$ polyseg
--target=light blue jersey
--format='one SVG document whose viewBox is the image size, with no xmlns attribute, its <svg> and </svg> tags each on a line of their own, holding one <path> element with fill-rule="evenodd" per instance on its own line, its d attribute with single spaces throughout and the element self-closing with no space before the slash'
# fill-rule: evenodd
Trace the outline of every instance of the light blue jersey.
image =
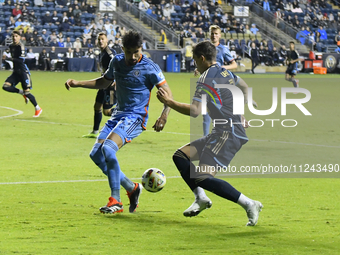
<svg viewBox="0 0 340 255">
<path fill-rule="evenodd" d="M 125 116 L 132 114 L 141 116 L 143 120 L 142 126 L 145 128 L 148 118 L 148 114 L 149 102 L 152 88 L 155 86 L 161 86 L 166 82 L 163 74 L 158 65 L 144 55 L 142 55 L 140 60 L 133 66 L 126 65 L 125 60 L 125 54 L 117 54 L 111 61 L 108 69 L 104 74 L 105 79 L 117 81 L 116 82 L 117 106 L 114 115 Z"/>
<path fill-rule="evenodd" d="M 216 48 L 217 52 L 216 57 L 216 62 L 221 66 L 225 65 L 225 63 L 229 63 L 233 61 L 234 59 L 227 47 L 225 45 L 219 44 Z"/>
</svg>

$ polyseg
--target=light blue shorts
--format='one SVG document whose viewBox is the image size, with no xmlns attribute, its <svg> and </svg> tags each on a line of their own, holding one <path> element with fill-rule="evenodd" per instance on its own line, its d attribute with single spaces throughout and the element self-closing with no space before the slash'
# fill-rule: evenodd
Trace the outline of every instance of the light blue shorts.
<svg viewBox="0 0 340 255">
<path fill-rule="evenodd" d="M 129 142 L 133 139 L 140 135 L 144 129 L 142 128 L 143 119 L 138 115 L 131 114 L 129 115 L 122 116 L 122 115 L 113 116 L 106 122 L 104 127 L 102 128 L 98 137 L 98 139 L 103 139 L 104 141 L 111 132 L 118 134 L 121 138 L 124 144 Z"/>
</svg>

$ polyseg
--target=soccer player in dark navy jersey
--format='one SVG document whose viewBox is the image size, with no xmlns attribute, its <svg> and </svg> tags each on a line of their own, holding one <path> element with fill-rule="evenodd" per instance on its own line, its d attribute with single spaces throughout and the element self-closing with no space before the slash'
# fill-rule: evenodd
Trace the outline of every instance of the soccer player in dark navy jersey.
<svg viewBox="0 0 340 255">
<path fill-rule="evenodd" d="M 94 109 L 94 123 L 92 132 L 82 137 L 89 138 L 96 138 L 99 134 L 99 129 L 102 118 L 102 109 L 105 116 L 111 116 L 112 112 L 112 107 L 116 104 L 115 91 L 115 85 L 113 81 L 112 85 L 105 89 L 99 89 L 95 100 Z M 108 40 L 105 32 L 100 32 L 97 37 L 97 43 L 101 51 L 99 58 L 99 63 L 102 74 L 106 71 L 112 58 L 116 55 L 116 52 L 108 46 Z"/>
<path fill-rule="evenodd" d="M 201 113 L 203 94 L 207 100 L 207 106 L 210 116 L 214 119 L 222 119 L 229 120 L 229 124 L 215 125 L 211 133 L 204 137 L 185 145 L 176 151 L 173 156 L 173 160 L 183 179 L 193 192 L 195 196 L 195 201 L 188 209 L 184 211 L 184 216 L 189 217 L 196 216 L 203 210 L 211 207 L 212 203 L 205 193 L 203 188 L 233 202 L 237 203 L 245 209 L 248 217 L 248 226 L 252 226 L 256 225 L 262 207 L 261 203 L 248 198 L 237 190 L 227 182 L 214 177 L 219 167 L 227 167 L 234 156 L 248 140 L 243 125 L 247 125 L 242 116 L 233 114 L 233 97 L 231 91 L 227 88 L 217 88 L 215 84 L 224 84 L 235 86 L 235 81 L 230 73 L 216 62 L 216 48 L 211 42 L 199 42 L 193 49 L 193 57 L 196 63 L 197 69 L 201 74 L 197 84 L 196 90 L 191 104 L 180 103 L 174 100 L 171 95 L 161 88 L 157 91 L 157 96 L 159 100 L 180 113 L 196 117 Z M 200 161 L 197 168 L 192 162 L 196 160 Z M 213 99 L 209 96 L 213 94 Z M 215 102 L 220 102 L 217 106 Z M 230 124 L 232 119 L 234 124 Z"/>
<path fill-rule="evenodd" d="M 220 44 L 221 32 L 221 28 L 217 25 L 213 25 L 209 27 L 210 38 L 212 43 L 216 48 L 216 61 L 220 66 L 224 68 L 228 71 L 235 81 L 235 85 L 241 88 L 242 92 L 247 90 L 248 86 L 244 80 L 230 71 L 230 70 L 235 69 L 237 68 L 237 64 L 230 52 L 227 46 Z M 205 137 L 209 133 L 211 120 L 210 116 L 207 114 L 203 116 L 203 133 Z M 253 100 L 252 104 L 253 102 L 254 107 L 257 107 L 257 103 Z M 247 99 L 248 99 L 247 95 L 245 93 L 245 103 L 247 103 Z"/>
<path fill-rule="evenodd" d="M 295 79 L 295 77 L 297 73 L 297 67 L 298 61 L 303 60 L 303 58 L 300 58 L 298 53 L 295 49 L 295 44 L 294 42 L 290 42 L 290 51 L 287 52 L 287 69 L 285 75 L 285 80 L 289 81 L 287 82 L 292 82 L 294 87 L 297 88 L 299 87 L 299 80 Z"/>
<path fill-rule="evenodd" d="M 13 43 L 9 46 L 11 55 L 11 59 L 8 60 L 13 61 L 13 70 L 12 74 L 8 77 L 3 85 L 3 89 L 8 92 L 13 93 L 17 93 L 24 96 L 26 105 L 30 101 L 35 108 L 35 113 L 33 117 L 39 117 L 42 112 L 42 110 L 37 103 L 35 97 L 29 92 L 32 87 L 32 83 L 29 70 L 25 63 L 25 50 L 24 45 L 20 42 L 21 37 L 19 31 L 13 31 L 12 34 Z M 18 89 L 15 86 L 20 82 L 22 86 L 22 90 Z"/>
<path fill-rule="evenodd" d="M 127 190 L 130 201 L 129 212 L 133 213 L 137 206 L 142 187 L 140 183 L 134 183 L 124 175 L 120 168 L 116 154 L 119 149 L 124 145 L 141 134 L 146 128 L 148 117 L 149 101 L 153 87 L 161 88 L 171 95 L 171 91 L 159 66 L 142 54 L 142 38 L 141 34 L 132 30 L 123 35 L 123 53 L 117 55 L 112 59 L 108 68 L 102 77 L 92 80 L 84 81 L 68 80 L 65 84 L 66 88 L 79 87 L 94 89 L 100 89 L 109 87 L 114 79 L 116 83 L 117 105 L 113 112 L 111 117 L 102 129 L 90 153 L 90 157 L 94 162 L 108 177 L 111 193 L 108 204 L 100 208 L 101 213 L 117 213 L 123 211 L 123 206 L 120 199 L 120 184 Z M 165 104 L 163 110 L 153 127 L 155 131 L 159 132 L 164 128 L 170 109 Z"/>
</svg>

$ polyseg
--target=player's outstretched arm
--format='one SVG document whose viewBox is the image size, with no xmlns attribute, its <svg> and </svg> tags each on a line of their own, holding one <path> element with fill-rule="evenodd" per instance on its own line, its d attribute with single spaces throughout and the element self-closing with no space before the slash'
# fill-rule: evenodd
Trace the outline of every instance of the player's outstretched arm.
<svg viewBox="0 0 340 255">
<path fill-rule="evenodd" d="M 201 103 L 197 101 L 193 101 L 193 103 L 191 104 L 181 103 L 176 101 L 171 97 L 169 95 L 166 91 L 161 88 L 160 88 L 157 93 L 157 98 L 163 103 L 169 106 L 169 107 L 182 114 L 187 115 L 194 117 L 196 117 L 200 114 L 201 104 Z"/>
<path fill-rule="evenodd" d="M 111 80 L 108 80 L 103 77 L 99 77 L 99 78 L 91 80 L 83 81 L 79 81 L 71 79 L 67 80 L 65 84 L 66 89 L 70 90 L 70 88 L 76 88 L 78 87 L 92 89 L 103 89 L 108 87 L 112 82 Z"/>
<path fill-rule="evenodd" d="M 159 118 L 158 118 L 153 126 L 153 127 L 156 132 L 160 132 L 164 127 L 167 121 L 167 118 L 169 114 L 171 109 L 168 105 L 164 104 L 164 106 L 161 114 Z M 162 88 L 168 94 L 171 99 L 172 97 L 173 99 L 171 90 L 167 83 L 166 83 L 161 86 L 162 87 L 157 87 L 158 89 Z"/>
</svg>

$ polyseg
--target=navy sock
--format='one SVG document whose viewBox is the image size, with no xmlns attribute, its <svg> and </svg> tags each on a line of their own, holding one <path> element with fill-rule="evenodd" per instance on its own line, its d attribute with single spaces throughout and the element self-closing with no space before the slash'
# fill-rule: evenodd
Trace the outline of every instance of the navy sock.
<svg viewBox="0 0 340 255">
<path fill-rule="evenodd" d="M 3 90 L 4 90 L 11 93 L 19 93 L 19 89 L 15 88 L 17 87 L 11 86 L 3 86 Z"/>
<path fill-rule="evenodd" d="M 28 99 L 29 97 L 30 102 L 32 103 L 34 107 L 38 105 L 37 104 L 35 97 L 30 93 L 24 93 L 24 94 Z"/>
<path fill-rule="evenodd" d="M 198 187 L 193 179 L 190 178 L 190 169 L 195 169 L 195 167 L 194 165 L 187 156 L 187 155 L 180 150 L 178 150 L 174 153 L 173 158 L 173 160 L 183 179 L 185 181 L 192 191 L 196 188 Z"/>
<path fill-rule="evenodd" d="M 107 166 L 108 177 L 109 183 L 111 190 L 111 196 L 117 200 L 119 203 L 120 201 L 120 167 L 116 156 L 116 152 L 119 150 L 118 145 L 113 141 L 109 139 L 105 140 L 102 146 L 102 150 Z"/>
<path fill-rule="evenodd" d="M 107 167 L 104 156 L 101 149 L 102 145 L 101 143 L 95 143 L 90 153 L 90 157 L 95 164 L 99 167 L 106 176 L 108 175 L 107 171 Z"/>
<path fill-rule="evenodd" d="M 94 122 L 93 131 L 98 131 L 99 129 L 102 118 L 102 111 L 96 111 L 95 109 L 94 116 Z"/>
<path fill-rule="evenodd" d="M 234 202 L 237 203 L 238 200 L 241 194 L 239 191 L 238 191 L 231 185 L 227 182 L 223 180 L 212 177 L 210 177 L 203 180 L 197 180 L 197 185 L 203 188 L 204 189 L 214 193 L 219 196 Z"/>
</svg>

